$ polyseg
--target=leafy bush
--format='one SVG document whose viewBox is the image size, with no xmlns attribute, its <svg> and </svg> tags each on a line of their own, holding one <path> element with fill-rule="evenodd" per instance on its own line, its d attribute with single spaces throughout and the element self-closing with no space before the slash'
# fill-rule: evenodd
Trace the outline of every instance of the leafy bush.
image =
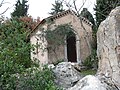
<svg viewBox="0 0 120 90">
<path fill-rule="evenodd" d="M 52 71 L 46 67 L 43 67 L 43 68 L 41 71 L 40 68 L 32 68 L 27 70 L 27 72 L 23 73 L 20 77 L 19 82 L 20 80 L 19 87 L 18 89 L 23 90 L 57 90 L 59 89 L 55 86 L 54 81 L 54 76 Z"/>
<path fill-rule="evenodd" d="M 81 71 L 81 74 L 85 76 L 88 75 L 95 75 L 96 74 L 96 70 L 88 69 L 89 70 L 85 70 Z"/>
<path fill-rule="evenodd" d="M 35 65 L 30 58 L 30 51 L 31 47 L 30 44 L 29 39 L 27 40 L 26 38 L 27 34 L 26 29 L 27 29 L 25 24 L 18 19 L 12 19 L 0 24 L 0 90 L 56 90 L 57 88 L 54 83 L 54 77 L 52 73 L 52 71 L 45 67 L 42 70 L 37 68 L 31 68 Z"/>
<path fill-rule="evenodd" d="M 5 90 L 15 90 L 16 86 L 15 87 L 16 79 L 16 78 L 11 76 L 12 74 L 19 73 L 23 72 L 25 69 L 25 68 L 30 67 L 31 62 L 32 63 L 30 59 L 29 52 L 30 48 L 30 44 L 26 42 L 25 43 L 26 37 L 26 32 L 24 26 L 24 24 L 18 20 L 16 19 L 13 19 L 6 21 L 0 24 L 0 72 L 1 70 L 0 75 L 0 89 Z"/>
<path fill-rule="evenodd" d="M 11 73 L 12 68 L 9 69 L 7 73 L 5 70 L 3 75 L 1 75 L 0 80 L 0 89 L 3 90 L 59 90 L 59 87 L 58 89 L 54 82 L 54 76 L 52 71 L 45 66 L 44 68 L 43 66 L 43 69 L 35 67 L 34 68 L 30 68 L 26 70 L 23 71 L 22 67 L 21 66 L 19 69 L 18 67 L 20 66 L 15 66 L 17 67 L 16 71 L 17 72 L 14 74 Z M 19 72 L 21 73 L 17 73 L 18 71 L 17 70 L 20 70 L 20 68 L 21 68 L 21 71 Z M 10 68 L 12 64 L 9 64 L 9 66 Z M 13 67 L 15 68 L 14 65 Z M 21 72 L 22 70 L 23 72 Z"/>
<path fill-rule="evenodd" d="M 31 66 L 32 62 L 32 60 L 30 58 L 30 43 L 26 41 L 28 40 L 26 38 L 27 34 L 25 26 L 24 28 L 24 23 L 23 23 L 17 19 L 12 19 L 10 20 L 9 20 L 1 24 L 0 25 L 0 60 L 3 60 L 7 61 L 9 60 L 20 65 L 22 65 L 27 68 Z"/>
<path fill-rule="evenodd" d="M 84 60 L 83 65 L 87 67 L 89 69 L 93 68 L 97 68 L 98 66 L 98 61 L 96 53 L 96 50 L 92 50 L 92 51 L 91 55 L 87 57 L 85 61 Z"/>
<path fill-rule="evenodd" d="M 13 74 L 17 73 L 15 74 L 20 73 L 23 71 L 24 71 L 25 68 L 22 68 L 24 67 L 18 64 L 13 62 L 14 61 L 6 60 L 0 60 L 0 90 L 15 90 L 16 86 L 16 80 L 17 78 L 16 77 L 12 77 L 12 73 Z"/>
<path fill-rule="evenodd" d="M 87 67 L 88 68 L 92 68 L 93 61 L 91 59 L 91 55 L 87 57 L 83 63 L 83 65 Z"/>
</svg>

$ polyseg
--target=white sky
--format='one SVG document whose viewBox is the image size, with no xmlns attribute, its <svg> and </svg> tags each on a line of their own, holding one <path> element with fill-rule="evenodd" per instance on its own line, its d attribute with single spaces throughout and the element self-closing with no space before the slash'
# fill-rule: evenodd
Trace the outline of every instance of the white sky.
<svg viewBox="0 0 120 90">
<path fill-rule="evenodd" d="M 32 16 L 33 18 L 37 18 L 38 16 L 42 19 L 48 17 L 49 16 L 48 12 L 50 12 L 52 7 L 52 2 L 53 4 L 55 0 L 30 0 L 28 1 L 29 7 L 28 14 Z M 3 15 L 6 17 L 10 17 L 10 13 L 13 12 L 14 8 L 14 3 L 15 5 L 17 0 L 5 0 L 5 2 L 10 2 L 5 4 L 4 4 L 1 9 L 0 12 L 4 11 L 6 9 L 4 8 L 10 7 L 10 9 Z M 84 6 L 86 9 L 87 7 L 89 11 L 93 14 L 94 14 L 94 12 L 93 8 L 95 4 L 95 1 L 97 0 L 87 0 L 87 1 Z M 80 7 L 82 2 L 83 1 L 85 0 L 77 0 L 77 6 Z M 65 0 L 68 1 L 70 0 Z"/>
</svg>

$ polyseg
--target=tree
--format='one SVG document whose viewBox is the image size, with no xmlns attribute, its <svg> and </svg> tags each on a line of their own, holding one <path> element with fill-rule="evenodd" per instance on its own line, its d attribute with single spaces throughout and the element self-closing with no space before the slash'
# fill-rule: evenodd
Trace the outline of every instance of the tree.
<svg viewBox="0 0 120 90">
<path fill-rule="evenodd" d="M 60 12 L 64 11 L 63 6 L 61 1 L 58 0 L 54 2 L 56 3 L 51 5 L 54 7 L 52 8 L 50 13 L 48 14 L 54 15 Z"/>
<path fill-rule="evenodd" d="M 96 2 L 97 4 L 95 8 L 96 14 L 95 13 L 96 17 L 97 28 L 99 26 L 102 21 L 106 19 L 106 18 L 109 14 L 111 10 L 118 6 L 120 6 L 120 0 L 97 0 Z"/>
<path fill-rule="evenodd" d="M 4 6 L 2 5 L 9 2 L 4 2 L 4 0 L 2 0 L 0 3 L 0 7 Z M 8 6 L 4 11 L 0 13 L 0 15 L 3 15 L 9 8 Z"/>
<path fill-rule="evenodd" d="M 0 25 L 3 21 L 4 23 L 4 17 L 5 19 L 4 14 L 8 11 L 6 10 L 10 9 L 10 7 L 5 4 L 10 4 L 10 2 L 5 2 L 5 0 L 1 0 L 0 3 L 0 10 L 1 8 L 0 15 Z M 6 5 L 7 6 L 4 10 L 2 6 L 3 6 Z"/>
<path fill-rule="evenodd" d="M 26 32 L 24 27 L 24 23 L 23 23 L 17 19 L 11 19 L 6 21 L 1 24 L 0 25 L 0 72 L 1 70 L 0 75 L 0 89 L 3 90 L 13 90 L 13 89 L 15 90 L 16 89 L 12 87 L 14 87 L 14 83 L 16 83 L 14 80 L 14 78 L 10 78 L 11 76 L 11 74 L 20 73 L 26 68 L 31 67 L 32 63 L 32 60 L 30 58 L 30 43 L 26 42 Z M 8 86 L 8 87 L 6 86 L 7 84 Z M 11 83 L 12 81 L 13 83 Z"/>
<path fill-rule="evenodd" d="M 29 6 L 25 3 L 29 2 L 26 0 L 22 0 L 22 2 L 19 0 L 18 0 L 16 4 L 15 5 L 15 10 L 14 10 L 12 14 L 11 12 L 11 16 L 14 17 L 26 16 L 27 14 L 27 13 Z"/>
<path fill-rule="evenodd" d="M 25 24 L 23 22 L 18 19 L 12 19 L 10 20 L 9 20 L 5 22 L 0 25 L 0 60 L 9 61 L 9 60 L 14 62 L 27 68 L 28 66 L 29 68 L 32 62 L 30 58 L 30 43 L 26 41 L 26 36 L 27 34 L 25 26 L 24 28 Z"/>
<path fill-rule="evenodd" d="M 65 4 L 68 9 L 74 10 L 77 15 L 79 16 L 80 14 L 81 9 L 82 9 L 85 4 L 87 0 L 59 0 L 64 4 Z M 78 4 L 79 4 L 79 5 L 78 6 Z"/>
<path fill-rule="evenodd" d="M 40 21 L 40 17 L 37 17 L 37 19 L 34 19 L 30 16 L 23 16 L 25 17 L 20 17 L 19 20 L 23 22 L 25 26 L 27 31 L 29 32 L 33 30 L 35 27 Z"/>
<path fill-rule="evenodd" d="M 13 18 L 4 22 L 0 24 L 0 90 L 58 90 L 54 82 L 54 76 L 51 70 L 46 67 L 40 68 L 36 67 L 37 64 L 34 64 L 30 58 L 30 51 L 31 47 L 30 42 L 27 42 L 26 39 L 27 33 L 26 29 L 29 29 L 29 26 L 26 27 L 26 25 L 30 25 L 25 23 L 29 21 L 33 22 L 32 21 L 31 17 L 25 17 L 23 18 Z"/>
<path fill-rule="evenodd" d="M 88 8 L 83 8 L 83 9 L 80 14 L 82 16 L 87 19 L 94 25 L 95 25 L 95 23 L 94 19 L 92 15 L 87 9 Z"/>
<path fill-rule="evenodd" d="M 94 19 L 92 15 L 87 9 L 88 8 L 83 8 L 83 9 L 80 14 L 80 16 L 82 16 L 87 19 L 93 24 L 92 28 L 93 32 L 93 37 L 94 43 L 93 48 L 97 49 L 97 43 L 96 39 L 97 41 L 96 34 L 97 30 L 96 25 Z"/>
</svg>

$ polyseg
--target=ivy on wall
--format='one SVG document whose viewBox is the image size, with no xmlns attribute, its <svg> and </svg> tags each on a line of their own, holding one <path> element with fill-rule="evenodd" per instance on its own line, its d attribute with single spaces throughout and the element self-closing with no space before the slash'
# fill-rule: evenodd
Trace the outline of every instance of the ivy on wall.
<svg viewBox="0 0 120 90">
<path fill-rule="evenodd" d="M 49 29 L 45 31 L 46 35 L 45 33 L 45 37 L 49 44 L 50 43 L 51 43 L 55 45 L 59 45 L 57 46 L 62 45 L 66 43 L 64 42 L 66 38 L 64 37 L 68 36 L 66 37 L 71 37 L 72 36 L 74 31 L 71 25 L 69 24 L 62 24 L 64 25 L 60 25 L 56 26 L 56 28 L 52 30 L 53 29 Z"/>
<path fill-rule="evenodd" d="M 45 31 L 45 37 L 48 43 L 48 47 L 47 48 L 49 52 L 53 52 L 55 54 L 56 58 L 57 59 L 58 59 L 57 52 L 57 51 L 59 48 L 59 46 L 67 44 L 65 42 L 65 40 L 74 35 L 73 31 L 74 33 L 74 31 L 71 25 L 69 24 L 62 24 L 64 25 L 59 25 L 54 28 L 56 29 L 49 29 Z"/>
</svg>

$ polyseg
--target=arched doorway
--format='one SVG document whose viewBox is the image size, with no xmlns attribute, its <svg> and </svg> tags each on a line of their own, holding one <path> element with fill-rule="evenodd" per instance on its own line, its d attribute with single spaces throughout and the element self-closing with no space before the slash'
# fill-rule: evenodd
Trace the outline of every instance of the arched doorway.
<svg viewBox="0 0 120 90">
<path fill-rule="evenodd" d="M 77 58 L 76 49 L 76 39 L 75 34 L 71 34 L 73 35 L 69 37 L 67 35 L 67 58 L 69 62 L 77 62 Z"/>
</svg>

